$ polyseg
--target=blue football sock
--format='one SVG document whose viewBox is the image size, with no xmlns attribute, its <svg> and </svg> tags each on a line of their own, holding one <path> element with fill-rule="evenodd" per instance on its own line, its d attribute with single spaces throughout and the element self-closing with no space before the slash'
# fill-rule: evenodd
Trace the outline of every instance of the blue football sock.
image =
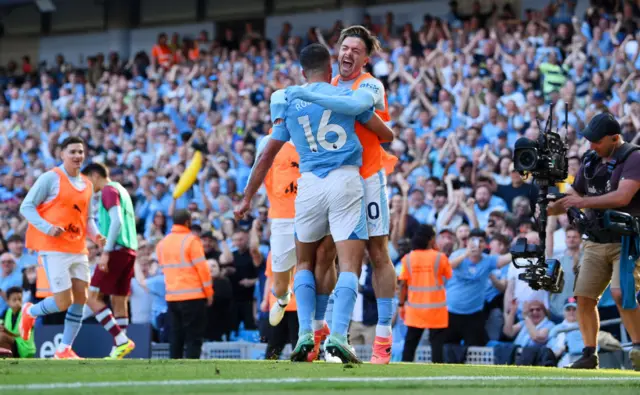
<svg viewBox="0 0 640 395">
<path fill-rule="evenodd" d="M 46 298 L 38 303 L 32 306 L 28 312 L 31 315 L 35 317 L 56 313 L 61 311 L 60 310 L 55 301 L 54 297 L 51 296 Z"/>
<path fill-rule="evenodd" d="M 338 334 L 346 336 L 357 296 L 358 277 L 354 273 L 348 272 L 341 272 L 338 279 L 335 290 L 335 299 L 333 311 L 333 317 L 331 331 L 332 334 Z"/>
<path fill-rule="evenodd" d="M 296 272 L 294 280 L 294 292 L 296 297 L 298 318 L 299 322 L 299 334 L 312 331 L 312 321 L 314 314 L 316 299 L 316 294 L 315 279 L 313 273 L 308 270 L 303 270 Z"/>
<path fill-rule="evenodd" d="M 317 296 L 316 294 L 316 299 L 315 314 L 314 319 L 320 321 L 325 319 L 325 315 L 327 308 L 329 300 L 329 295 L 327 294 L 318 294 Z"/>
<path fill-rule="evenodd" d="M 71 346 L 76 337 L 79 332 L 82 325 L 82 321 L 84 305 L 82 304 L 72 304 L 67 311 L 65 319 L 62 342 L 61 341 L 61 346 Z"/>
<path fill-rule="evenodd" d="M 331 328 L 333 316 L 333 309 L 335 301 L 335 293 L 332 293 L 329 297 L 329 298 L 327 306 L 325 313 L 325 319 L 329 328 Z"/>
<path fill-rule="evenodd" d="M 377 305 L 378 319 L 376 331 L 376 336 L 388 337 L 391 336 L 391 324 L 393 313 L 393 298 L 377 298 Z"/>
</svg>

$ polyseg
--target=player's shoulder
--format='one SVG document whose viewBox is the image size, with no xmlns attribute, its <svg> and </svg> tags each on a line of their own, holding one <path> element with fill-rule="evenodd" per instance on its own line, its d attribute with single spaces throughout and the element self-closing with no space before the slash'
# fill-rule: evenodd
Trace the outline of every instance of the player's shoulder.
<svg viewBox="0 0 640 395">
<path fill-rule="evenodd" d="M 271 101 L 271 104 L 282 104 L 286 103 L 286 94 L 284 89 L 280 89 L 272 93 L 270 101 Z"/>
<path fill-rule="evenodd" d="M 377 95 L 384 93 L 384 86 L 381 81 L 372 76 L 363 80 L 359 82 L 357 89 L 365 89 L 370 91 Z"/>
</svg>

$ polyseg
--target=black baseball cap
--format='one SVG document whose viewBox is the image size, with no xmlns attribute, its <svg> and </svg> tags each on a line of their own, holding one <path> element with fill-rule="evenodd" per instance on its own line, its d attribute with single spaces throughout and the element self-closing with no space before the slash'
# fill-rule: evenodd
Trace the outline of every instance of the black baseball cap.
<svg viewBox="0 0 640 395">
<path fill-rule="evenodd" d="M 621 127 L 619 123 L 611 113 L 603 112 L 593 117 L 585 129 L 581 133 L 584 138 L 591 142 L 596 142 L 607 136 L 611 136 L 621 134 Z"/>
</svg>

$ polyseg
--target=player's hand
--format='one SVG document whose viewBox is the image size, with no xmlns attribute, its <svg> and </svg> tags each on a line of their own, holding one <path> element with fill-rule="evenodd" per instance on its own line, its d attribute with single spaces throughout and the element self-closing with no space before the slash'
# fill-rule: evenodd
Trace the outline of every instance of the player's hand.
<svg viewBox="0 0 640 395">
<path fill-rule="evenodd" d="M 260 309 L 263 312 L 267 312 L 268 310 L 268 302 L 266 299 L 261 302 Z"/>
<path fill-rule="evenodd" d="M 99 263 L 98 264 L 98 268 L 105 273 L 108 272 L 109 252 L 103 252 L 100 257 Z"/>
<path fill-rule="evenodd" d="M 237 221 L 243 219 L 246 214 L 249 210 L 251 205 L 250 201 L 245 198 L 243 198 L 239 206 L 238 205 L 235 211 L 234 209 L 234 216 Z"/>
<path fill-rule="evenodd" d="M 289 86 L 285 91 L 286 100 L 290 103 L 294 100 L 298 99 L 302 96 L 303 88 L 299 86 Z"/>
<path fill-rule="evenodd" d="M 207 306 L 212 306 L 213 302 L 213 295 L 209 296 L 207 296 Z"/>
<path fill-rule="evenodd" d="M 57 237 L 63 233 L 65 232 L 64 228 L 57 226 L 53 226 L 49 232 L 48 231 L 48 235 L 53 237 Z"/>
<path fill-rule="evenodd" d="M 99 248 L 103 248 L 104 247 L 106 243 L 106 239 L 103 235 L 99 234 L 96 237 L 95 243 L 96 243 Z"/>
</svg>

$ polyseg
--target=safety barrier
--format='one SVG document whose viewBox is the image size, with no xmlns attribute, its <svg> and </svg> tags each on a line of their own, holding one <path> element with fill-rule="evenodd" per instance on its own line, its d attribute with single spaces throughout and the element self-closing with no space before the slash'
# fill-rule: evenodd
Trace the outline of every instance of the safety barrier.
<svg viewBox="0 0 640 395">
<path fill-rule="evenodd" d="M 265 359 L 266 344 L 243 342 L 205 342 L 202 347 L 201 359 L 232 359 L 261 360 Z M 469 347 L 467 353 L 466 364 L 489 365 L 494 364 L 494 350 L 490 347 Z M 164 343 L 152 343 L 152 359 L 169 359 L 169 345 Z M 419 346 L 416 351 L 415 362 L 431 362 L 431 350 L 430 346 Z M 356 353 L 361 360 L 366 361 L 370 360 L 371 356 L 371 346 L 354 346 Z M 393 345 L 393 361 L 400 361 L 403 347 L 402 343 Z M 284 349 L 281 355 L 281 360 L 288 360 L 291 353 L 291 346 L 287 345 Z"/>
</svg>

